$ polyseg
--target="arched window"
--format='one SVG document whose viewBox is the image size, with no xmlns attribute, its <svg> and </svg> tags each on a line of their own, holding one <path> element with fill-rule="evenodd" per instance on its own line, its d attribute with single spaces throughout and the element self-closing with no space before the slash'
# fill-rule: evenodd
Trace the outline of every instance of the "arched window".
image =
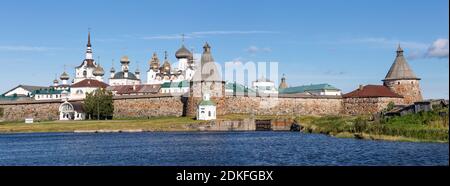
<svg viewBox="0 0 450 186">
<path fill-rule="evenodd" d="M 400 82 L 398 82 L 398 85 L 400 85 Z"/>
<path fill-rule="evenodd" d="M 87 71 L 85 69 L 83 72 L 83 75 L 86 79 L 87 75 Z"/>
<path fill-rule="evenodd" d="M 208 116 L 211 117 L 211 111 L 208 111 Z"/>
</svg>

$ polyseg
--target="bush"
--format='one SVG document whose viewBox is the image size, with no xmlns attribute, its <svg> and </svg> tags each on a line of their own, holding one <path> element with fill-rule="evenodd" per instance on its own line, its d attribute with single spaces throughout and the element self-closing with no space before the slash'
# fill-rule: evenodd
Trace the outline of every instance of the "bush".
<svg viewBox="0 0 450 186">
<path fill-rule="evenodd" d="M 355 120 L 354 127 L 356 133 L 361 133 L 365 131 L 366 131 L 366 130 L 368 126 L 367 121 L 364 119 L 359 117 Z"/>
</svg>

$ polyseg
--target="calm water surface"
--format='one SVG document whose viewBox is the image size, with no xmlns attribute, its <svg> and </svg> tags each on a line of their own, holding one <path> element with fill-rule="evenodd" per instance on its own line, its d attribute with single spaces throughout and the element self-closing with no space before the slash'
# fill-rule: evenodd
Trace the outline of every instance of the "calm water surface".
<svg viewBox="0 0 450 186">
<path fill-rule="evenodd" d="M 159 133 L 114 133 L 92 134 L 58 133 L 10 134 L 0 134 L 0 165 L 449 165 L 449 144 L 396 142 L 333 138 L 325 135 L 287 132 L 161 132 Z"/>
</svg>

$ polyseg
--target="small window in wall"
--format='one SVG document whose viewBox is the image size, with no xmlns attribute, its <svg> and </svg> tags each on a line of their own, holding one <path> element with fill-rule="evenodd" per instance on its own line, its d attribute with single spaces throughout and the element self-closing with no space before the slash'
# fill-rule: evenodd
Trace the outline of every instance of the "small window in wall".
<svg viewBox="0 0 450 186">
<path fill-rule="evenodd" d="M 412 82 L 411 80 L 411 84 L 414 84 L 413 80 Z"/>
<path fill-rule="evenodd" d="M 398 82 L 398 85 L 400 85 L 400 82 Z"/>
<path fill-rule="evenodd" d="M 83 71 L 83 75 L 86 79 L 87 75 L 87 71 L 85 71 L 87 70 Z"/>
<path fill-rule="evenodd" d="M 208 116 L 211 117 L 211 111 L 208 111 Z"/>
</svg>

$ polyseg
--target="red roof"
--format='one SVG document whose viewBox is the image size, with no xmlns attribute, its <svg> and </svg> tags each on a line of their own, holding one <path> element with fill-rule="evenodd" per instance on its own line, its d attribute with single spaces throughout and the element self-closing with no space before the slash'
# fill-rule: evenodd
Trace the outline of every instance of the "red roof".
<svg viewBox="0 0 450 186">
<path fill-rule="evenodd" d="M 92 87 L 105 88 L 109 86 L 108 84 L 101 82 L 97 80 L 90 79 L 86 79 L 84 80 L 83 80 L 74 84 L 71 86 L 72 88 L 83 87 Z"/>
<path fill-rule="evenodd" d="M 117 94 L 124 94 L 143 93 L 158 93 L 160 88 L 160 85 L 122 85 L 118 86 L 114 86 L 113 91 L 117 91 Z"/>
<path fill-rule="evenodd" d="M 366 85 L 351 92 L 343 95 L 344 98 L 361 98 L 380 97 L 393 97 L 402 98 L 402 96 L 392 91 L 387 87 L 382 85 Z"/>
</svg>

